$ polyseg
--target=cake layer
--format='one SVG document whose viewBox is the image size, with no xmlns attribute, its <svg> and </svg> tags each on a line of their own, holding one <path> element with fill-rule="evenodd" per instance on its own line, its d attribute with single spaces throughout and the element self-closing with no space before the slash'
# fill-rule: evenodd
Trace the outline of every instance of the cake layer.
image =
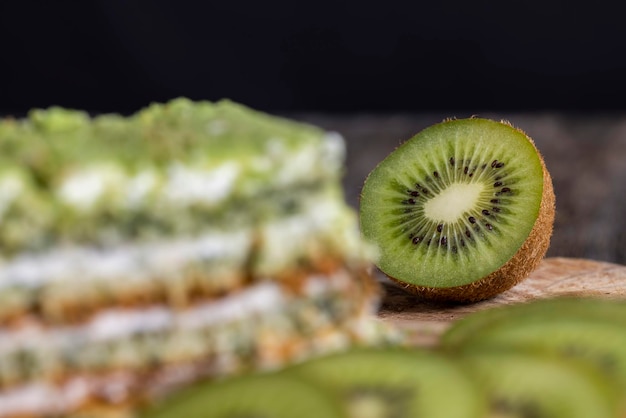
<svg viewBox="0 0 626 418">
<path fill-rule="evenodd" d="M 253 215 L 248 206 L 260 206 L 264 202 L 282 201 L 282 205 L 289 205 L 290 195 L 328 184 L 339 185 L 345 151 L 342 138 L 312 126 L 260 113 L 231 102 L 193 102 L 183 98 L 164 104 L 155 104 L 128 117 L 104 115 L 91 118 L 82 112 L 57 108 L 31 111 L 29 118 L 19 120 L 5 119 L 0 125 L 0 244 L 5 254 L 50 247 L 68 241 L 107 243 L 115 239 L 173 235 L 197 225 L 223 222 L 233 209 L 246 208 L 241 214 Z"/>
<path fill-rule="evenodd" d="M 156 104 L 127 117 L 108 115 L 90 117 L 86 113 L 58 108 L 32 111 L 26 119 L 0 121 L 0 382 L 0 418 L 78 416 L 95 418 L 131 411 L 138 405 L 201 379 L 274 368 L 358 343 L 372 344 L 392 337 L 371 316 L 378 301 L 376 282 L 369 274 L 374 249 L 361 240 L 355 211 L 345 203 L 340 183 L 345 149 L 341 137 L 308 125 L 266 115 L 227 101 L 215 103 L 177 99 L 165 104 Z"/>
<path fill-rule="evenodd" d="M 297 285 L 273 282 L 259 283 L 218 301 L 202 301 L 177 312 L 162 304 L 140 309 L 108 309 L 100 312 L 87 322 L 75 326 L 51 327 L 38 323 L 0 331 L 0 417 L 64 415 L 90 405 L 125 406 L 161 396 L 201 378 L 212 378 L 255 370 L 272 369 L 316 355 L 334 351 L 356 344 L 387 343 L 393 336 L 370 317 L 376 307 L 375 286 L 365 271 L 341 267 L 327 274 L 313 273 L 296 280 Z"/>
<path fill-rule="evenodd" d="M 327 193 L 301 199 L 299 212 L 252 227 L 233 225 L 203 230 L 198 236 L 179 236 L 146 243 L 127 243 L 107 248 L 98 248 L 83 246 L 67 246 L 36 253 L 26 253 L 4 260 L 0 266 L 0 324 L 6 323 L 30 312 L 55 323 L 79 320 L 104 306 L 143 304 L 166 301 L 174 306 L 184 306 L 192 299 L 200 297 L 216 297 L 245 286 L 252 281 L 280 280 L 293 272 L 312 265 L 331 262 L 364 264 L 372 257 L 371 249 L 360 240 L 354 211 L 344 203 L 332 189 Z"/>
</svg>

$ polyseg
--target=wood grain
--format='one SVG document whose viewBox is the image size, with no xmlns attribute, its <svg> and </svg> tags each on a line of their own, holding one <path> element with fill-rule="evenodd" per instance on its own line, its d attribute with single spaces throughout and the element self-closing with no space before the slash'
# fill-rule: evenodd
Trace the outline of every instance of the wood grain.
<svg viewBox="0 0 626 418">
<path fill-rule="evenodd" d="M 379 313 L 380 320 L 394 325 L 407 332 L 412 342 L 419 345 L 431 346 L 436 344 L 439 337 L 452 322 L 470 313 L 496 306 L 527 302 L 535 299 L 562 296 L 585 296 L 615 298 L 626 298 L 626 266 L 584 259 L 554 257 L 545 259 L 530 277 L 513 288 L 492 299 L 468 305 L 435 304 L 426 302 L 406 292 L 390 281 L 381 278 L 385 294 Z"/>
</svg>

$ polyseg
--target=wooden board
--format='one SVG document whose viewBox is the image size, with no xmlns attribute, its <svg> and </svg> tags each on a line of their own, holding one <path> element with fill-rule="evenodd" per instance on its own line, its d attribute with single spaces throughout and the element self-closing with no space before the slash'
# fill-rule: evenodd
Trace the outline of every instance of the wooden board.
<svg viewBox="0 0 626 418">
<path fill-rule="evenodd" d="M 469 305 L 456 305 L 427 303 L 407 293 L 390 281 L 383 280 L 385 295 L 378 315 L 383 321 L 392 324 L 409 333 L 412 342 L 419 345 L 430 346 L 437 343 L 438 338 L 453 321 L 473 312 L 496 306 L 525 302 L 540 298 L 563 296 L 596 296 L 614 298 L 626 298 L 626 266 L 603 262 L 582 259 L 562 258 L 546 258 L 528 279 L 493 299 Z"/>
</svg>

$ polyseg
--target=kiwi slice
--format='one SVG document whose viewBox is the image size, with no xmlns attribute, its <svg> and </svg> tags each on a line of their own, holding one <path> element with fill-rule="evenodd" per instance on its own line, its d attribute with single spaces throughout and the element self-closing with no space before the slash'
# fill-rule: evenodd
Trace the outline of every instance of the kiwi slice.
<svg viewBox="0 0 626 418">
<path fill-rule="evenodd" d="M 617 417 L 619 412 L 619 398 L 610 383 L 594 369 L 583 363 L 535 355 L 531 353 L 481 350 L 467 353 L 459 360 L 474 377 L 476 382 L 486 391 L 490 407 L 490 417 L 545 418 L 588 418 Z"/>
<path fill-rule="evenodd" d="M 482 330 L 496 327 L 517 328 L 518 324 L 532 321 L 547 322 L 561 319 L 572 320 L 580 320 L 585 322 L 596 321 L 604 323 L 613 323 L 626 329 L 626 302 L 622 300 L 584 297 L 560 297 L 548 299 L 536 300 L 530 302 L 496 307 L 473 313 L 453 323 L 441 337 L 441 345 L 447 349 L 452 350 L 466 343 L 466 341 L 479 336 Z"/>
<path fill-rule="evenodd" d="M 454 347 L 457 353 L 468 351 L 495 349 L 505 349 L 532 350 L 536 352 L 583 361 L 593 366 L 612 380 L 620 387 L 621 395 L 626 401 L 626 335 L 624 326 L 592 318 L 548 318 L 530 317 L 525 321 L 521 320 L 511 321 L 501 321 L 475 330 Z"/>
<path fill-rule="evenodd" d="M 328 417 L 333 418 L 344 418 L 345 414 L 342 404 L 327 391 L 292 376 L 273 373 L 244 376 L 218 382 L 206 382 L 187 389 L 146 410 L 141 416 L 145 418 L 285 418 L 299 417 L 308 418 Z"/>
<path fill-rule="evenodd" d="M 427 299 L 450 301 L 471 302 L 489 298 L 511 287 L 529 275 L 547 251 L 554 221 L 554 195 L 551 179 L 542 158 L 531 139 L 523 132 L 507 123 L 477 118 L 444 121 L 425 129 L 404 143 L 382 161 L 368 176 L 363 186 L 360 203 L 361 230 L 364 236 L 379 247 L 380 257 L 377 264 L 381 271 L 410 291 Z"/>
<path fill-rule="evenodd" d="M 359 348 L 306 362 L 289 371 L 334 391 L 344 402 L 351 418 L 399 418 L 420 417 L 439 418 L 483 417 L 486 410 L 485 397 L 462 371 L 457 363 L 446 357 L 431 351 L 396 348 Z"/>
</svg>

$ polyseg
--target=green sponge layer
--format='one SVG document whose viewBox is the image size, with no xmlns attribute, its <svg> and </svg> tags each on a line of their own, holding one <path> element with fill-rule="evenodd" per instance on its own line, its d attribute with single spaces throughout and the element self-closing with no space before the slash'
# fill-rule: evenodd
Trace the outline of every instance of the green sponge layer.
<svg viewBox="0 0 626 418">
<path fill-rule="evenodd" d="M 283 216 L 305 194 L 315 194 L 329 184 L 339 185 L 344 159 L 344 143 L 339 135 L 327 133 L 317 127 L 261 113 L 229 101 L 213 103 L 177 99 L 165 104 L 154 104 L 128 117 L 112 114 L 91 117 L 84 112 L 59 108 L 31 111 L 27 118 L 0 120 L 0 245 L 6 254 L 43 249 L 69 243 L 107 245 L 129 240 L 169 237 L 200 230 L 205 225 L 227 225 L 236 220 L 240 225 Z M 264 210 L 249 211 L 251 206 Z"/>
</svg>

